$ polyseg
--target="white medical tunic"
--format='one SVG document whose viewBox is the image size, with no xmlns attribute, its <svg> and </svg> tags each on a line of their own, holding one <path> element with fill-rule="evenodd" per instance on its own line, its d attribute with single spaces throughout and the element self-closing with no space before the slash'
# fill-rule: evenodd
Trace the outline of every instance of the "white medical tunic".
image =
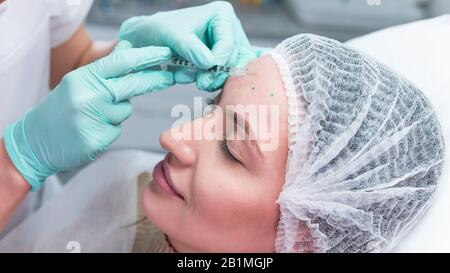
<svg viewBox="0 0 450 273">
<path fill-rule="evenodd" d="M 42 100 L 49 93 L 50 49 L 60 45 L 69 39 L 82 24 L 92 4 L 92 0 L 8 0 L 0 4 L 0 133 L 2 138 L 5 127 L 21 118 L 25 112 Z M 52 181 L 48 181 L 45 185 L 44 191 L 40 193 L 32 193 L 19 208 L 6 230 L 0 233 L 0 238 L 10 229 L 25 218 L 27 214 L 38 206 L 43 196 L 43 192 L 53 192 L 58 182 L 54 177 Z"/>
</svg>

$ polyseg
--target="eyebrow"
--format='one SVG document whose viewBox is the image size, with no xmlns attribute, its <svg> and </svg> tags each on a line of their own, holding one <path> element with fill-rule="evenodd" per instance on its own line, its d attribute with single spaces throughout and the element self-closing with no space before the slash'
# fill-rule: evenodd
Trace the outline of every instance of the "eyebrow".
<svg viewBox="0 0 450 273">
<path fill-rule="evenodd" d="M 222 96 L 223 92 L 222 90 L 221 93 L 220 91 L 218 95 L 216 95 L 216 96 L 212 101 L 212 102 L 214 105 L 218 105 Z"/>
</svg>

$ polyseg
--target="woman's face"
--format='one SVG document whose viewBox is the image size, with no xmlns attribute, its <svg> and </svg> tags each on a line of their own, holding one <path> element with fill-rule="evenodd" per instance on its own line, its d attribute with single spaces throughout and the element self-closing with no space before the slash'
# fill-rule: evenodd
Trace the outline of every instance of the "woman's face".
<svg viewBox="0 0 450 273">
<path fill-rule="evenodd" d="M 164 232 L 175 249 L 180 252 L 275 252 L 274 244 L 279 215 L 279 208 L 276 201 L 284 183 L 285 168 L 287 156 L 287 101 L 277 66 L 269 55 L 255 60 L 246 67 L 250 75 L 229 77 L 221 94 L 216 100 L 218 108 L 202 118 L 178 128 L 174 128 L 163 133 L 160 138 L 161 146 L 169 152 L 163 162 L 154 169 L 154 180 L 144 191 L 143 205 L 150 220 Z M 188 128 L 190 133 L 209 122 L 213 124 L 213 131 L 217 138 L 213 139 L 186 138 L 180 139 L 174 136 L 174 131 Z M 225 111 L 226 107 L 235 105 L 264 107 L 271 109 L 278 108 L 278 115 L 267 118 L 267 114 L 258 111 L 256 119 L 249 114 L 237 114 L 232 111 Z M 233 128 L 241 125 L 253 138 L 247 137 L 243 140 L 229 135 L 226 129 L 231 123 Z M 276 146 L 271 148 L 263 144 L 268 142 L 255 133 L 261 126 L 265 127 Z M 165 183 L 166 178 L 171 180 L 179 195 L 170 194 Z M 163 181 L 161 186 L 156 180 Z"/>
</svg>

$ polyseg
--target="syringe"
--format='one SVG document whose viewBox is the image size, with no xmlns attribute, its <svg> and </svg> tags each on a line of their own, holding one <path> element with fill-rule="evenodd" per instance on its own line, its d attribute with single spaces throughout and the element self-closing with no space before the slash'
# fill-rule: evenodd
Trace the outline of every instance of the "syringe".
<svg viewBox="0 0 450 273">
<path fill-rule="evenodd" d="M 216 65 L 208 69 L 202 69 L 197 67 L 192 63 L 180 57 L 176 56 L 175 56 L 165 63 L 161 65 L 161 69 L 164 70 L 168 70 L 168 66 L 186 68 L 198 71 L 213 73 L 226 73 L 230 75 L 247 75 L 251 74 L 244 68 L 239 68 L 227 66 Z"/>
</svg>

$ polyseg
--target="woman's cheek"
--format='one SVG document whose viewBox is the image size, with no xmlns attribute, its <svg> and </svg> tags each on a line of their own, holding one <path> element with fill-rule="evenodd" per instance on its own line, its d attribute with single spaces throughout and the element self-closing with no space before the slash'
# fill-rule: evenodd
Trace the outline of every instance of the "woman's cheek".
<svg viewBox="0 0 450 273">
<path fill-rule="evenodd" d="M 211 180 L 206 183 L 197 184 L 194 195 L 195 205 L 195 213 L 198 214 L 196 218 L 206 220 L 211 225 L 220 226 L 224 228 L 235 228 L 237 223 L 243 224 L 243 220 L 248 220 L 260 218 L 261 213 L 268 204 L 264 202 L 264 197 L 260 194 L 261 190 L 251 182 L 237 177 L 233 179 L 219 181 L 215 180 Z"/>
<path fill-rule="evenodd" d="M 228 219 L 233 215 L 233 208 L 236 204 L 236 195 L 234 191 L 229 185 L 224 184 L 220 184 L 214 181 L 208 181 L 207 183 L 203 183 L 195 189 L 195 210 L 198 217 L 207 221 L 211 223 L 215 223 L 219 224 L 223 223 L 227 223 Z"/>
</svg>

